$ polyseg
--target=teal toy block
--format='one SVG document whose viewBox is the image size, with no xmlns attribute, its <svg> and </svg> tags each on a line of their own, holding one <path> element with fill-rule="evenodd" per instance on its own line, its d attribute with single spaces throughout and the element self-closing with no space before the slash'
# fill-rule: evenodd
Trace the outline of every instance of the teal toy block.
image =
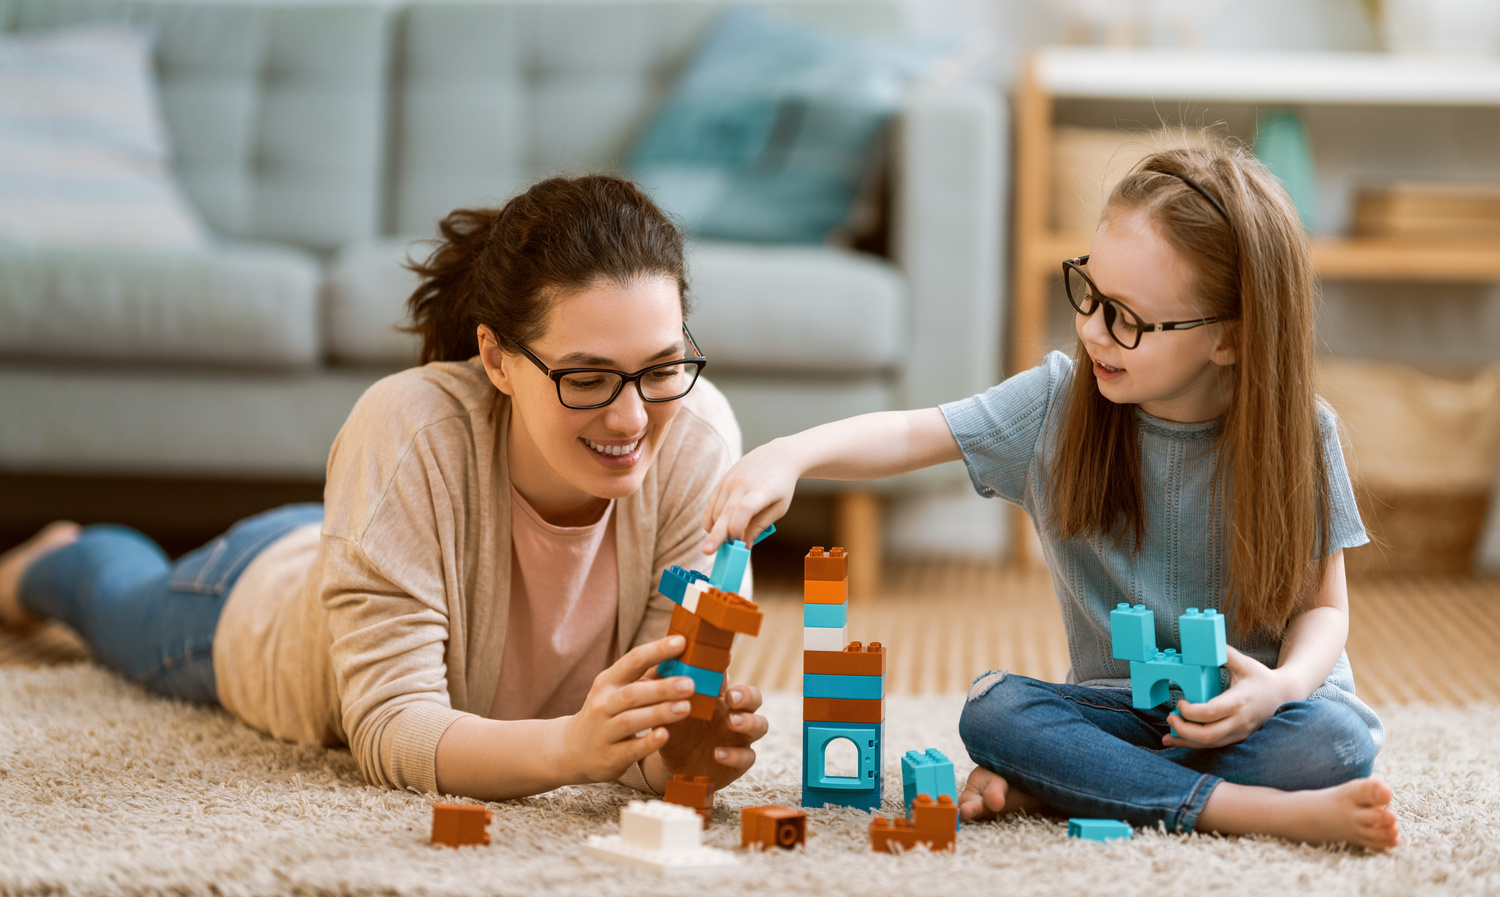
<svg viewBox="0 0 1500 897">
<path fill-rule="evenodd" d="M 1227 663 L 1227 647 L 1225 617 L 1212 608 L 1203 611 L 1190 607 L 1179 618 L 1179 635 L 1181 643 L 1181 655 L 1185 664 L 1218 667 Z"/>
<path fill-rule="evenodd" d="M 770 524 L 751 542 L 750 547 L 753 548 L 766 538 L 776 532 L 776 528 L 774 524 Z"/>
<path fill-rule="evenodd" d="M 686 569 L 673 565 L 663 571 L 658 589 L 663 595 L 679 605 L 683 602 L 686 590 L 691 583 L 699 581 L 705 581 L 709 578 L 699 571 Z"/>
<path fill-rule="evenodd" d="M 1150 661 L 1157 653 L 1153 612 L 1142 605 L 1132 606 L 1126 603 L 1120 603 L 1110 613 L 1112 652 L 1114 658 L 1135 662 Z"/>
<path fill-rule="evenodd" d="M 883 746 L 884 724 L 803 722 L 803 768 L 802 807 L 820 808 L 827 804 L 871 811 L 879 810 L 883 801 Z M 854 744 L 859 758 L 858 776 L 829 776 L 825 767 L 825 758 L 828 745 L 840 738 L 846 738 Z"/>
<path fill-rule="evenodd" d="M 716 697 L 720 692 L 725 674 L 687 665 L 675 657 L 659 664 L 657 668 L 658 674 L 665 678 L 676 676 L 688 676 L 693 680 L 695 693 Z"/>
<path fill-rule="evenodd" d="M 750 555 L 749 548 L 741 540 L 727 540 L 719 546 L 711 573 L 709 577 L 710 584 L 722 591 L 737 593 L 740 588 Z"/>
<path fill-rule="evenodd" d="M 803 695 L 807 698 L 826 698 L 868 700 L 877 700 L 885 697 L 884 676 L 870 676 L 827 674 L 805 674 L 803 678 Z"/>
<path fill-rule="evenodd" d="M 1145 663 L 1132 661 L 1130 665 L 1133 708 L 1148 709 L 1166 702 L 1170 696 L 1170 682 L 1176 682 L 1189 702 L 1200 703 L 1221 694 L 1221 680 L 1218 668 L 1184 663 L 1183 658 L 1173 649 L 1167 649 Z"/>
<path fill-rule="evenodd" d="M 1068 837 L 1104 842 L 1111 840 L 1133 838 L 1133 829 L 1129 824 L 1119 820 L 1105 819 L 1071 818 L 1068 822 Z"/>
<path fill-rule="evenodd" d="M 923 752 L 907 751 L 901 762 L 902 769 L 903 797 L 906 813 L 909 819 L 913 802 L 918 795 L 925 794 L 935 799 L 945 794 L 957 802 L 957 793 L 953 762 L 939 750 L 930 748 Z M 961 829 L 961 820 L 956 825 Z"/>
<path fill-rule="evenodd" d="M 828 604 L 808 603 L 804 604 L 804 627 L 829 628 L 839 629 L 846 626 L 848 619 L 848 602 L 840 604 Z"/>
</svg>

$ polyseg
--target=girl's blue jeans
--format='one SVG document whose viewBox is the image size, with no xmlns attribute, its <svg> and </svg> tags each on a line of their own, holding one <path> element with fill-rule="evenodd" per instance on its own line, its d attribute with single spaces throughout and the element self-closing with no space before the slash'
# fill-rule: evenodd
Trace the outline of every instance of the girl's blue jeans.
<svg viewBox="0 0 1500 897">
<path fill-rule="evenodd" d="M 1133 710 L 1130 690 L 1047 683 L 1016 675 L 993 673 L 976 679 L 960 719 L 960 734 L 974 763 L 1000 774 L 1010 784 L 1068 816 L 1120 819 L 1137 826 L 1164 824 L 1168 831 L 1192 831 L 1214 788 L 1223 781 L 1294 790 L 1324 788 L 1371 774 L 1376 751 L 1367 726 L 1351 708 L 1319 697 L 1285 704 L 1244 742 L 1217 749 L 1163 748 L 1161 741 L 1170 728 L 1166 716 L 1175 708 L 1175 699 L 1149 710 Z"/>
<path fill-rule="evenodd" d="M 33 615 L 61 620 L 75 630 L 91 649 L 96 660 L 156 692 L 192 701 L 218 703 L 212 658 L 213 639 L 221 611 L 231 589 L 251 560 L 270 544 L 299 526 L 322 521 L 323 507 L 319 504 L 289 505 L 242 520 L 212 542 L 172 562 L 150 538 L 134 530 L 114 525 L 86 526 L 77 542 L 42 556 L 26 570 L 19 587 L 22 606 Z"/>
</svg>

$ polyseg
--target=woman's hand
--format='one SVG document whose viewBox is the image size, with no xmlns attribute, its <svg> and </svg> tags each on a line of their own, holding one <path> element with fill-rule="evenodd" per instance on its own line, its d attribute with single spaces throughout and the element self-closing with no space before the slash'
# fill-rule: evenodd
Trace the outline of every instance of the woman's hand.
<svg viewBox="0 0 1500 897">
<path fill-rule="evenodd" d="M 1163 737 L 1163 745 L 1170 747 L 1217 748 L 1243 741 L 1261 727 L 1283 703 L 1294 699 L 1287 684 L 1277 672 L 1231 646 L 1226 665 L 1230 673 L 1230 687 L 1220 695 L 1206 702 L 1196 704 L 1183 700 L 1178 702 L 1178 710 L 1168 718 L 1177 736 L 1169 734 Z"/>
<path fill-rule="evenodd" d="M 567 720 L 562 737 L 562 768 L 569 773 L 568 780 L 583 782 L 607 782 L 617 780 L 631 765 L 650 756 L 668 742 L 668 727 L 685 719 L 691 708 L 688 699 L 693 691 L 692 680 L 685 677 L 650 679 L 642 678 L 660 662 L 680 655 L 687 645 L 682 635 L 673 635 L 637 646 L 596 677 L 582 708 Z"/>
<path fill-rule="evenodd" d="M 791 443 L 785 438 L 773 440 L 751 451 L 732 466 L 718 483 L 705 508 L 703 527 L 708 534 L 702 549 L 705 554 L 713 553 L 727 538 L 740 538 L 749 545 L 760 532 L 786 512 L 802 469 L 795 459 Z"/>
<path fill-rule="evenodd" d="M 661 781 L 654 781 L 651 761 L 647 763 L 647 778 L 659 792 L 668 776 L 675 774 L 711 777 L 715 788 L 721 788 L 739 778 L 753 765 L 756 755 L 750 745 L 764 736 L 768 729 L 768 720 L 757 713 L 763 701 L 759 690 L 753 686 L 735 685 L 717 700 L 713 719 L 706 721 L 690 717 L 667 727 L 670 737 L 660 751 Z"/>
</svg>

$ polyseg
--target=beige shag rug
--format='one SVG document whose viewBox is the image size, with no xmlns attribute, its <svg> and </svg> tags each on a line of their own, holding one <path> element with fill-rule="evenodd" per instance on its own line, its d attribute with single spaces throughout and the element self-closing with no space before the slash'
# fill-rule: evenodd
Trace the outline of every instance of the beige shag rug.
<svg viewBox="0 0 1500 897">
<path fill-rule="evenodd" d="M 493 804 L 492 847 L 453 850 L 428 846 L 432 797 L 366 786 L 348 753 L 289 745 L 266 738 L 222 713 L 157 698 L 89 664 L 40 669 L 0 669 L 0 894 L 202 895 L 347 894 L 454 895 L 511 894 L 579 895 L 744 893 L 805 895 L 1126 895 L 1493 894 L 1500 892 L 1500 764 L 1500 707 L 1388 709 L 1384 714 L 1392 736 L 1377 766 L 1395 787 L 1404 845 L 1386 856 L 1297 846 L 1272 840 L 1140 833 L 1131 841 L 1102 844 L 1067 840 L 1063 822 L 1031 818 L 964 827 L 955 854 L 876 855 L 868 849 L 866 813 L 812 810 L 806 851 L 751 855 L 735 870 L 672 880 L 578 856 L 586 835 L 615 831 L 620 805 L 632 796 L 616 786 L 568 787 L 533 799 Z M 795 695 L 775 694 L 766 703 L 772 726 L 754 771 L 719 796 L 715 824 L 704 837 L 714 846 L 738 846 L 740 807 L 770 803 L 796 805 L 799 779 L 799 703 Z M 955 734 L 961 695 L 889 698 L 887 732 L 887 812 L 899 806 L 899 754 L 910 748 L 938 747 L 954 758 L 961 776 L 971 768 Z"/>
</svg>

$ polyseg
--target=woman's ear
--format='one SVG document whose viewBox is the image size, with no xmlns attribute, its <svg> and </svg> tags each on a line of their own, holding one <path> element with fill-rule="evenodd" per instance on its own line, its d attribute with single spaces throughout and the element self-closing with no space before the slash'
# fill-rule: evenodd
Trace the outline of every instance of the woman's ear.
<svg viewBox="0 0 1500 897">
<path fill-rule="evenodd" d="M 477 337 L 480 357 L 490 381 L 500 392 L 509 395 L 514 395 L 514 388 L 508 373 L 507 356 L 500 348 L 498 341 L 491 330 L 486 325 L 477 325 Z"/>
<path fill-rule="evenodd" d="M 1226 322 L 1219 325 L 1219 338 L 1210 356 L 1210 360 L 1215 364 L 1222 366 L 1231 366 L 1237 363 L 1237 347 L 1240 333 L 1237 322 Z"/>
</svg>

